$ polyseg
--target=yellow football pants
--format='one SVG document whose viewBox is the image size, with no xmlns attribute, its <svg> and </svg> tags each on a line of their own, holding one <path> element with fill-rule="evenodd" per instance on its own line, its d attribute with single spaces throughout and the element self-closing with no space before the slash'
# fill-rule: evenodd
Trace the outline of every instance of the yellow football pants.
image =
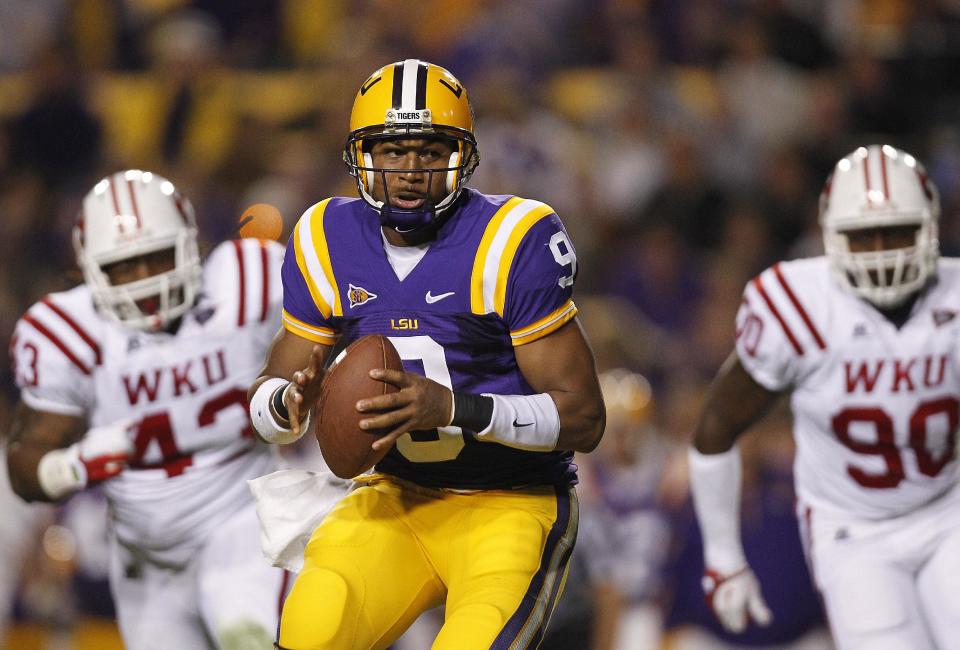
<svg viewBox="0 0 960 650">
<path fill-rule="evenodd" d="M 579 522 L 576 495 L 572 488 L 541 487 L 523 490 L 456 493 L 426 488 L 381 476 L 345 497 L 315 531 L 305 551 L 305 563 L 285 603 L 281 617 L 279 646 L 286 650 L 362 650 L 386 648 L 424 611 L 445 601 L 445 621 L 433 646 L 434 650 L 537 648 L 562 589 Z"/>
</svg>

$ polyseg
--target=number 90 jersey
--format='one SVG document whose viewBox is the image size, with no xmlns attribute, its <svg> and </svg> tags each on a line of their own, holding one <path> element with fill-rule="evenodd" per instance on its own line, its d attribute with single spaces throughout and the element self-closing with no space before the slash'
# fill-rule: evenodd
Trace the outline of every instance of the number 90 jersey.
<svg viewBox="0 0 960 650">
<path fill-rule="evenodd" d="M 577 269 L 575 251 L 557 215 L 544 203 L 507 196 L 489 196 L 469 189 L 420 261 L 401 282 L 388 260 L 377 214 L 359 199 L 331 198 L 314 205 L 302 216 L 288 245 L 283 267 L 284 326 L 294 334 L 328 345 L 347 344 L 364 335 L 379 333 L 390 337 L 407 371 L 418 373 L 459 392 L 519 395 L 536 393 L 521 374 L 513 348 L 544 337 L 573 319 L 577 311 L 571 296 Z M 414 431 L 402 436 L 376 469 L 422 485 L 463 489 L 489 489 L 541 484 L 569 484 L 576 479 L 571 452 L 533 453 L 475 439 L 474 432 L 451 426 L 429 431 Z"/>
<path fill-rule="evenodd" d="M 941 495 L 956 483 L 957 428 L 960 423 L 960 317 L 960 260 L 940 259 L 937 282 L 920 295 L 908 321 L 899 329 L 871 305 L 840 286 L 829 269 L 826 257 L 780 263 L 765 271 L 747 285 L 737 319 L 737 353 L 744 367 L 758 383 L 772 391 L 790 391 L 796 444 L 795 475 L 798 496 L 813 507 L 859 518 L 876 519 L 902 515 Z"/>
<path fill-rule="evenodd" d="M 135 425 L 135 450 L 128 469 L 104 484 L 118 537 L 125 543 L 140 548 L 161 562 L 177 565 L 189 557 L 189 548 L 238 509 L 253 504 L 245 480 L 273 471 L 276 459 L 270 447 L 256 441 L 248 421 L 246 390 L 257 375 L 280 320 L 282 246 L 274 242 L 245 239 L 223 243 L 212 252 L 204 265 L 203 294 L 182 320 L 176 333 L 145 333 L 123 327 L 101 316 L 94 308 L 91 292 L 86 285 L 51 295 L 32 306 L 17 324 L 12 349 L 22 399 L 30 408 L 84 418 L 91 427 L 130 419 Z"/>
</svg>

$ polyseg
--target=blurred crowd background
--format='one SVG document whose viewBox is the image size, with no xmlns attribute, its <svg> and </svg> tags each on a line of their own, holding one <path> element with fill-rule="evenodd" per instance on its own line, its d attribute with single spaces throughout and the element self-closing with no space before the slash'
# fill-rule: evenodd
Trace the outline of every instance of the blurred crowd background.
<svg viewBox="0 0 960 650">
<path fill-rule="evenodd" d="M 608 434 L 596 455 L 580 459 L 583 524 L 565 599 L 544 648 L 711 648 L 725 640 L 701 601 L 699 540 L 686 492 L 684 451 L 708 382 L 733 345 L 735 315 L 744 283 L 777 259 L 820 254 L 817 195 L 834 161 L 858 146 L 882 141 L 904 148 L 925 162 L 942 195 L 941 248 L 947 256 L 960 250 L 960 3 L 955 0 L 172 0 L 0 0 L 0 338 L 8 341 L 16 320 L 33 301 L 78 282 L 69 235 L 81 198 L 97 179 L 120 168 L 139 167 L 164 174 L 193 200 L 207 246 L 232 236 L 242 208 L 258 201 L 275 204 L 286 219 L 285 237 L 305 208 L 328 195 L 356 192 L 341 160 L 353 96 L 366 76 L 379 66 L 405 58 L 422 58 L 449 68 L 466 85 L 475 106 L 481 163 L 471 184 L 483 192 L 516 194 L 548 202 L 561 215 L 577 248 L 580 272 L 575 297 L 601 367 L 610 414 Z M 112 605 L 103 587 L 102 504 L 93 493 L 75 498 L 65 508 L 32 510 L 21 520 L 9 516 L 20 504 L 0 496 L 6 522 L 2 546 L 28 549 L 20 563 L 3 567 L 16 583 L 7 648 L 108 648 Z M 745 544 L 777 619 L 769 630 L 752 632 L 737 643 L 755 646 L 829 648 L 818 603 L 807 576 L 793 518 L 789 417 L 781 407 L 746 439 Z M 7 423 L 17 395 L 9 369 L 1 371 L 0 414 Z"/>
</svg>

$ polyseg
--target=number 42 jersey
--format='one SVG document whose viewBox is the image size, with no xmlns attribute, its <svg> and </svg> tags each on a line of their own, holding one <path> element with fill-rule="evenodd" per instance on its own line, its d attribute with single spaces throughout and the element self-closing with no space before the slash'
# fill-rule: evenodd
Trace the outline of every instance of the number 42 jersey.
<svg viewBox="0 0 960 650">
<path fill-rule="evenodd" d="M 184 316 L 176 333 L 145 333 L 122 327 L 96 313 L 90 290 L 84 285 L 48 296 L 31 307 L 17 324 L 12 345 L 17 379 L 23 401 L 32 409 L 80 417 L 91 427 L 127 420 L 133 422 L 135 450 L 127 470 L 104 484 L 116 533 L 121 543 L 141 549 L 155 560 L 175 566 L 186 560 L 195 541 L 203 540 L 209 531 L 240 508 L 253 505 L 245 480 L 273 471 L 276 457 L 267 445 L 257 442 L 248 423 L 246 389 L 257 375 L 279 323 L 281 307 L 280 266 L 284 248 L 276 243 L 246 239 L 223 243 L 212 252 L 204 265 L 203 293 L 195 306 Z"/>
<path fill-rule="evenodd" d="M 920 295 L 908 320 L 899 329 L 871 305 L 839 285 L 825 256 L 780 263 L 765 271 L 747 285 L 737 320 L 737 353 L 744 367 L 758 383 L 773 391 L 790 391 L 796 445 L 795 476 L 799 498 L 817 509 L 864 519 L 888 518 L 907 513 L 943 494 L 957 482 L 956 447 L 960 408 L 960 260 L 940 259 L 937 282 Z"/>
<path fill-rule="evenodd" d="M 576 271 L 575 251 L 558 217 L 549 206 L 536 201 L 507 196 L 489 196 L 467 189 L 450 217 L 414 268 L 401 281 L 388 260 L 377 214 L 360 199 L 331 198 L 317 204 L 303 214 L 289 243 L 283 267 L 284 297 L 283 325 L 294 334 L 328 345 L 345 345 L 364 335 L 378 333 L 388 336 L 398 351 L 405 369 L 425 376 L 456 391 L 516 395 L 536 393 L 520 372 L 513 349 L 548 335 L 573 319 L 577 311 L 571 297 Z M 576 479 L 571 452 L 534 453 L 478 440 L 472 432 L 451 426 L 428 431 L 413 431 L 402 436 L 376 469 L 426 486 L 465 489 L 511 488 L 529 485 L 568 484 Z"/>
</svg>

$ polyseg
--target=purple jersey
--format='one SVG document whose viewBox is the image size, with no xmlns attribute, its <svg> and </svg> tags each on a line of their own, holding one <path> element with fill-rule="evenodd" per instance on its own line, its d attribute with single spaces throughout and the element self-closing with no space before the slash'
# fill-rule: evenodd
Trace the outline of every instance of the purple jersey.
<svg viewBox="0 0 960 650">
<path fill-rule="evenodd" d="M 347 344 L 367 334 L 380 333 L 391 338 L 407 371 L 419 373 L 460 392 L 514 395 L 535 393 L 519 370 L 513 348 L 546 336 L 574 318 L 577 309 L 571 299 L 576 270 L 576 255 L 560 220 L 550 207 L 540 202 L 508 196 L 489 196 L 467 189 L 454 215 L 445 223 L 417 266 L 401 282 L 388 261 L 377 214 L 359 199 L 331 198 L 312 206 L 299 221 L 288 245 L 282 271 L 284 288 L 284 326 L 294 334 L 325 344 Z M 473 432 L 453 426 L 404 434 L 376 469 L 425 486 L 477 489 L 501 488 L 540 484 L 566 484 L 576 480 L 571 452 L 531 452 L 477 440 Z"/>
</svg>

